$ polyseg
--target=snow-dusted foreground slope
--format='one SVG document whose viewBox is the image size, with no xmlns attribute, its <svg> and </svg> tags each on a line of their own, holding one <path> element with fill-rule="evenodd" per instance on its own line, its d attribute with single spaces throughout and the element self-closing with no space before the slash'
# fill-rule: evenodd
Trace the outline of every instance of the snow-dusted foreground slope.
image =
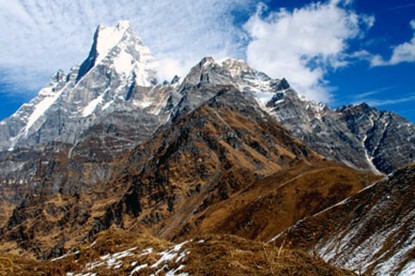
<svg viewBox="0 0 415 276">
<path fill-rule="evenodd" d="M 396 171 L 387 177 L 346 200 L 314 216 L 301 221 L 278 236 L 274 242 L 280 243 L 284 240 L 318 255 L 328 262 L 353 271 L 357 273 L 367 272 L 379 275 L 397 274 L 410 275 L 410 271 L 413 270 L 415 247 L 415 204 L 414 200 L 415 192 L 415 166 L 413 165 Z"/>
</svg>

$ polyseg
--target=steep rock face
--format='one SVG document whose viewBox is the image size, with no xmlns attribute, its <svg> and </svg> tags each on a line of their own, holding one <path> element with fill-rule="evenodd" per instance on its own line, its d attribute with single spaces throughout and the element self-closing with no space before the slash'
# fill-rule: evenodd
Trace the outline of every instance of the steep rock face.
<svg viewBox="0 0 415 276">
<path fill-rule="evenodd" d="M 415 192 L 415 165 L 401 169 L 357 194 L 338 204 L 312 217 L 306 218 L 287 230 L 277 237 L 276 242 L 281 243 L 285 240 L 286 245 L 290 243 L 295 247 L 301 247 L 316 253 L 327 261 L 338 266 L 346 268 L 356 272 L 367 272 L 380 275 L 401 273 L 414 271 L 415 267 L 414 259 L 415 249 L 415 208 L 413 199 Z"/>
<path fill-rule="evenodd" d="M 340 108 L 334 111 L 324 104 L 310 101 L 300 96 L 291 88 L 276 94 L 267 104 L 271 114 L 296 137 L 303 141 L 312 148 L 323 155 L 344 163 L 355 168 L 366 169 L 379 174 L 384 173 L 389 173 L 402 166 L 409 164 L 415 160 L 415 125 L 394 113 L 379 111 L 365 104 L 355 106 L 351 105 Z"/>
<path fill-rule="evenodd" d="M 288 88 L 284 93 L 279 93 L 274 96 L 272 100 L 268 102 L 267 107 L 271 109 L 271 114 L 275 116 L 280 123 L 289 130 L 292 134 L 323 155 L 339 161 L 356 168 L 371 169 L 371 165 L 365 157 L 365 150 L 362 146 L 358 138 L 349 131 L 346 123 L 339 119 L 337 113 L 324 104 L 310 101 L 297 94 L 292 88 Z"/>
<path fill-rule="evenodd" d="M 355 105 L 345 106 L 336 110 L 342 120 L 346 122 L 347 126 L 350 130 L 362 143 L 365 146 L 367 158 L 372 161 L 373 165 L 379 170 L 386 173 L 390 173 L 397 168 L 407 165 L 415 160 L 415 125 L 398 115 L 391 112 L 379 111 L 374 108 L 370 107 L 365 103 L 360 105 Z"/>
</svg>

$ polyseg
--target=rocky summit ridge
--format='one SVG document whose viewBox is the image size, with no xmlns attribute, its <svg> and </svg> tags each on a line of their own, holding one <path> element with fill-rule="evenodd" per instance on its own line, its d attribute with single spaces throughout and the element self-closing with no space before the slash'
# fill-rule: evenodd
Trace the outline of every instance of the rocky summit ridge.
<svg viewBox="0 0 415 276">
<path fill-rule="evenodd" d="M 28 147 L 44 145 L 53 141 L 76 145 L 83 132 L 98 124 L 101 119 L 114 112 L 128 112 L 139 109 L 151 122 L 145 126 L 149 131 L 148 136 L 159 126 L 167 121 L 174 106 L 179 103 L 188 86 L 197 84 L 202 85 L 233 85 L 239 90 L 254 97 L 262 109 L 270 113 L 294 135 L 325 156 L 359 169 L 368 169 L 380 173 L 389 173 L 395 169 L 414 160 L 414 125 L 397 115 L 389 112 L 380 112 L 372 108 L 345 107 L 332 110 L 327 105 L 308 100 L 293 90 L 285 79 L 277 80 L 253 69 L 243 61 L 228 58 L 218 62 L 209 57 L 204 59 L 190 70 L 189 74 L 174 84 L 157 82 L 157 64 L 150 51 L 133 32 L 127 21 L 121 21 L 114 27 L 99 26 L 95 32 L 94 39 L 89 55 L 80 67 L 74 66 L 67 75 L 61 71 L 56 73 L 49 84 L 39 92 L 38 96 L 28 103 L 23 105 L 17 112 L 0 124 L 0 149 L 12 151 L 18 147 Z M 132 120 L 138 120 L 140 125 L 144 120 L 138 116 Z M 210 95 L 204 95 L 200 102 L 208 99 Z M 406 149 L 401 151 L 394 150 L 398 146 Z M 144 137 L 137 140 L 136 145 L 143 141 Z"/>
<path fill-rule="evenodd" d="M 0 218 L 0 252 L 24 254 L 29 258 L 49 259 L 58 257 L 93 241 L 97 235 L 114 228 L 143 233 L 174 242 L 192 239 L 195 235 L 234 234 L 246 239 L 265 242 L 276 236 L 292 240 L 292 247 L 307 251 L 316 249 L 319 257 L 343 268 L 359 271 L 380 271 L 381 261 L 396 257 L 402 251 L 385 248 L 389 258 L 379 258 L 370 266 L 361 262 L 349 266 L 344 260 L 357 252 L 352 250 L 347 254 L 331 254 L 331 248 L 342 248 L 340 235 L 356 221 L 368 222 L 358 216 L 351 222 L 346 219 L 352 217 L 349 209 L 341 210 L 345 215 L 341 225 L 332 232 L 316 232 L 325 239 L 304 244 L 294 238 L 303 238 L 302 222 L 309 217 L 331 220 L 333 215 L 326 210 L 337 210 L 339 202 L 365 202 L 359 195 L 369 193 L 382 193 L 391 182 L 386 179 L 373 186 L 374 182 L 415 161 L 415 125 L 396 114 L 375 109 L 365 104 L 344 106 L 334 110 L 325 104 L 309 100 L 297 93 L 285 78 L 275 79 L 250 67 L 245 61 L 228 58 L 218 61 L 206 56 L 183 77 L 161 82 L 157 78 L 157 61 L 125 20 L 112 27 L 98 26 L 89 55 L 80 66 L 75 66 L 66 74 L 59 70 L 34 99 L 24 105 L 14 114 L 0 123 L 0 205 L 4 211 Z M 391 271 L 398 271 L 411 260 L 405 256 L 405 262 L 395 262 Z M 394 210 L 385 200 L 381 208 Z M 305 222 L 313 226 L 314 220 L 308 218 Z M 130 273 L 131 269 L 120 266 L 124 272 Z M 410 178 L 404 183 L 414 183 Z M 279 247 L 286 243 L 281 239 Z M 245 268 L 240 271 L 256 271 Z"/>
</svg>

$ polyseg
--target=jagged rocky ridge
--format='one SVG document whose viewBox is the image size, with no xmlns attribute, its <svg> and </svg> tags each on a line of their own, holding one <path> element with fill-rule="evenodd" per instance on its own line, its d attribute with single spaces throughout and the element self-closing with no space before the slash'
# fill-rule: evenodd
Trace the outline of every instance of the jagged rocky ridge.
<svg viewBox="0 0 415 276">
<path fill-rule="evenodd" d="M 264 185 L 268 187 L 267 201 L 291 206 L 291 191 L 296 190 L 296 208 L 308 197 L 317 198 L 308 202 L 308 209 L 284 227 L 288 226 L 305 216 L 311 215 L 357 192 L 375 179 L 369 172 L 386 173 L 414 161 L 415 128 L 413 124 L 393 113 L 379 111 L 366 105 L 350 106 L 334 110 L 298 95 L 285 79 L 274 79 L 249 67 L 245 62 L 231 59 L 220 61 L 204 57 L 182 80 L 176 77 L 170 82 L 158 83 L 155 70 L 156 64 L 150 53 L 126 22 L 120 22 L 115 28 L 98 27 L 89 56 L 80 67 L 74 67 L 68 75 L 58 72 L 36 98 L 24 105 L 11 117 L 0 123 L 0 185 L 5 213 L 1 218 L 2 238 L 9 248 L 22 248 L 43 259 L 62 254 L 74 244 L 114 225 L 121 227 L 145 225 L 160 236 L 176 239 L 199 232 L 229 231 L 224 224 L 210 224 L 229 197 L 234 197 L 235 207 L 241 190 L 253 197 Z M 272 208 L 272 204 L 257 203 L 255 200 L 237 208 L 240 216 L 226 215 L 241 219 L 233 221 L 237 234 L 250 238 L 267 239 L 283 230 L 271 224 L 261 229 L 264 218 L 257 215 L 264 210 Z M 332 176 L 325 185 L 315 180 L 316 187 L 307 187 L 301 180 L 311 176 L 321 178 L 323 172 Z M 357 172 L 337 164 L 326 163 L 325 158 L 341 162 L 351 167 L 368 171 Z M 42 237 L 49 232 L 54 233 L 46 243 Z M 273 191 L 287 193 L 286 199 Z M 246 210 L 251 216 L 241 216 Z M 287 212 L 299 211 L 290 207 Z"/>
<path fill-rule="evenodd" d="M 395 113 L 383 111 L 379 111 L 364 103 L 359 105 L 351 105 L 339 108 L 335 111 L 339 114 L 341 120 L 345 121 L 349 129 L 365 147 L 365 155 L 371 162 L 376 169 L 382 172 L 390 173 L 396 169 L 414 161 L 415 147 L 414 125 Z"/>
</svg>

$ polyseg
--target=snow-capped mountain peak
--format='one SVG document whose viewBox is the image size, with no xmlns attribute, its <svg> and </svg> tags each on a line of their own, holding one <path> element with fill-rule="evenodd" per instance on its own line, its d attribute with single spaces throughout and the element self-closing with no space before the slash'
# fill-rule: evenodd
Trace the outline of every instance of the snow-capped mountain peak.
<svg viewBox="0 0 415 276">
<path fill-rule="evenodd" d="M 52 76 L 51 81 L 39 91 L 38 96 L 20 108 L 11 118 L 7 119 L 8 123 L 2 124 L 2 135 L 0 135 L 0 149 L 12 150 L 22 145 L 32 145 L 46 143 L 51 140 L 62 140 L 69 143 L 75 143 L 79 131 L 74 132 L 82 121 L 82 128 L 86 128 L 104 113 L 114 110 L 130 110 L 137 107 L 144 109 L 137 101 L 147 97 L 148 88 L 153 86 L 157 83 L 156 74 L 157 63 L 151 54 L 150 50 L 132 30 L 128 21 L 121 21 L 113 27 L 98 26 L 94 36 L 93 44 L 88 56 L 80 67 L 74 66 L 67 75 L 61 70 Z M 144 107 L 152 110 L 160 104 L 160 97 L 157 93 L 149 98 L 158 98 Z M 74 134 L 66 136 L 67 131 Z"/>
<path fill-rule="evenodd" d="M 88 74 L 93 69 L 101 65 L 110 69 L 115 70 L 116 74 L 122 75 L 126 78 L 131 78 L 132 74 L 136 76 L 137 85 L 144 86 L 151 86 L 157 82 L 156 75 L 156 68 L 159 64 L 152 55 L 150 50 L 132 30 L 128 21 L 119 21 L 116 26 L 111 27 L 107 27 L 103 25 L 99 25 L 94 36 L 94 41 L 88 57 L 81 65 L 77 79 L 78 82 Z"/>
</svg>

